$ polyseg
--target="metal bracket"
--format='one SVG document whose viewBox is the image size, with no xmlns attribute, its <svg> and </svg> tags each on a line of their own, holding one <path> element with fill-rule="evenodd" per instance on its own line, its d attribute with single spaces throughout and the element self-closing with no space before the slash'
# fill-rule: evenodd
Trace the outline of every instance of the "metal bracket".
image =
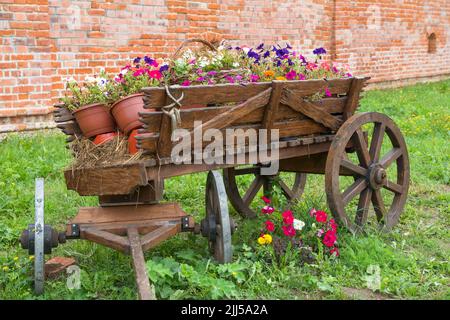
<svg viewBox="0 0 450 320">
<path fill-rule="evenodd" d="M 66 239 L 79 239 L 80 237 L 80 228 L 78 224 L 71 224 L 70 227 L 70 232 L 68 233 L 66 233 Z"/>
<path fill-rule="evenodd" d="M 190 216 L 185 216 L 181 218 L 181 231 L 184 232 L 192 232 L 194 231 L 194 227 L 191 227 L 190 224 Z"/>
</svg>

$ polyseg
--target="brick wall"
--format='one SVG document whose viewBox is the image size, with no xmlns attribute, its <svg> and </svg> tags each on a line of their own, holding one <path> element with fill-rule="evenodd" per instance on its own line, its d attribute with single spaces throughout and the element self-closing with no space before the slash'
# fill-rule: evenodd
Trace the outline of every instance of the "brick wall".
<svg viewBox="0 0 450 320">
<path fill-rule="evenodd" d="M 50 114 L 51 106 L 62 93 L 64 79 L 71 76 L 80 80 L 104 67 L 108 72 L 116 72 L 130 57 L 146 54 L 162 56 L 174 51 L 182 40 L 193 37 L 202 37 L 210 40 L 225 39 L 235 43 L 255 44 L 288 41 L 295 47 L 307 52 L 318 46 L 326 47 L 332 59 L 350 64 L 355 74 L 371 76 L 374 85 L 381 86 L 393 83 L 409 83 L 422 79 L 450 77 L 450 0 L 226 0 L 45 0 L 0 0 L 0 132 L 23 130 L 54 126 Z M 428 53 L 428 37 L 432 32 L 436 35 L 437 48 L 435 53 Z"/>
</svg>

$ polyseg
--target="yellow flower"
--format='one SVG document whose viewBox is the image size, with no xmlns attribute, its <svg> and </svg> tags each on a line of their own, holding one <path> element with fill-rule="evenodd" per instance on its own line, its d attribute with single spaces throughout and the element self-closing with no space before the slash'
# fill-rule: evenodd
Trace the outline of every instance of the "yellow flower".
<svg viewBox="0 0 450 320">
<path fill-rule="evenodd" d="M 18 261 L 19 260 L 19 256 L 18 258 L 17 256 L 13 258 L 14 261 Z"/>
<path fill-rule="evenodd" d="M 29 256 L 29 260 L 32 260 L 30 261 L 34 260 L 34 255 L 30 255 L 32 256 Z"/>
<path fill-rule="evenodd" d="M 266 241 L 266 244 L 268 244 L 272 243 L 272 236 L 269 234 L 265 234 L 264 237 Z"/>
<path fill-rule="evenodd" d="M 258 242 L 260 245 L 264 245 L 272 243 L 272 236 L 268 234 L 265 234 L 263 235 L 258 238 Z"/>
<path fill-rule="evenodd" d="M 267 70 L 264 72 L 264 76 L 269 78 L 273 77 L 275 73 L 273 73 L 275 72 L 271 70 Z"/>
<path fill-rule="evenodd" d="M 257 239 L 259 240 L 257 240 L 260 245 L 264 245 L 266 244 L 266 240 L 265 240 L 264 236 L 262 236 Z"/>
<path fill-rule="evenodd" d="M 8 266 L 5 266 L 1 269 L 4 269 L 2 270 L 6 272 L 9 271 L 9 267 Z"/>
<path fill-rule="evenodd" d="M 277 75 L 276 80 L 279 80 L 282 81 L 287 79 L 283 76 L 278 76 Z"/>
</svg>

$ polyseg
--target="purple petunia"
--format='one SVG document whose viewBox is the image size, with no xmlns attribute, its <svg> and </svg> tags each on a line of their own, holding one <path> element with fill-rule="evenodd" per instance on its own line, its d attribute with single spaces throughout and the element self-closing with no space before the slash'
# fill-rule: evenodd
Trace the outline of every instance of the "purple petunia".
<svg viewBox="0 0 450 320">
<path fill-rule="evenodd" d="M 134 64 L 138 64 L 141 60 L 141 57 L 136 57 L 133 61 Z"/>
<path fill-rule="evenodd" d="M 218 73 L 215 71 L 211 71 L 207 72 L 207 75 L 210 77 L 212 77 L 216 75 Z"/>
<path fill-rule="evenodd" d="M 270 55 L 270 51 L 266 51 L 263 56 L 265 58 L 269 57 Z"/>
<path fill-rule="evenodd" d="M 169 69 L 169 65 L 167 64 L 163 65 L 162 65 L 159 70 L 161 73 L 168 70 Z"/>
<path fill-rule="evenodd" d="M 149 65 L 153 65 L 151 64 L 155 61 L 154 60 L 147 56 L 145 56 L 144 59 L 145 63 Z"/>
<path fill-rule="evenodd" d="M 262 50 L 264 47 L 264 43 L 262 43 L 255 49 L 260 50 Z"/>
<path fill-rule="evenodd" d="M 257 62 L 260 58 L 260 55 L 257 53 L 252 50 L 254 49 L 250 49 L 247 54 L 247 56 L 250 58 L 254 58 Z"/>
<path fill-rule="evenodd" d="M 317 48 L 313 50 L 313 54 L 318 55 L 326 54 L 326 50 L 322 47 L 318 48 Z"/>
<path fill-rule="evenodd" d="M 281 49 L 277 49 L 276 52 L 277 57 L 282 58 L 284 58 L 285 55 L 289 54 L 289 50 L 286 48 L 279 48 Z"/>
</svg>

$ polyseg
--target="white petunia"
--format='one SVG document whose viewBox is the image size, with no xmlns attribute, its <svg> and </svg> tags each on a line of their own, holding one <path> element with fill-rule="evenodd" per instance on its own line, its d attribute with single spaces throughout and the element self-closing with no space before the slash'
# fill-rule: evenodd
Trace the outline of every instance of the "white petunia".
<svg viewBox="0 0 450 320">
<path fill-rule="evenodd" d="M 301 231 L 305 225 L 305 222 L 302 221 L 297 219 L 294 219 L 293 224 L 294 229 Z"/>
</svg>

